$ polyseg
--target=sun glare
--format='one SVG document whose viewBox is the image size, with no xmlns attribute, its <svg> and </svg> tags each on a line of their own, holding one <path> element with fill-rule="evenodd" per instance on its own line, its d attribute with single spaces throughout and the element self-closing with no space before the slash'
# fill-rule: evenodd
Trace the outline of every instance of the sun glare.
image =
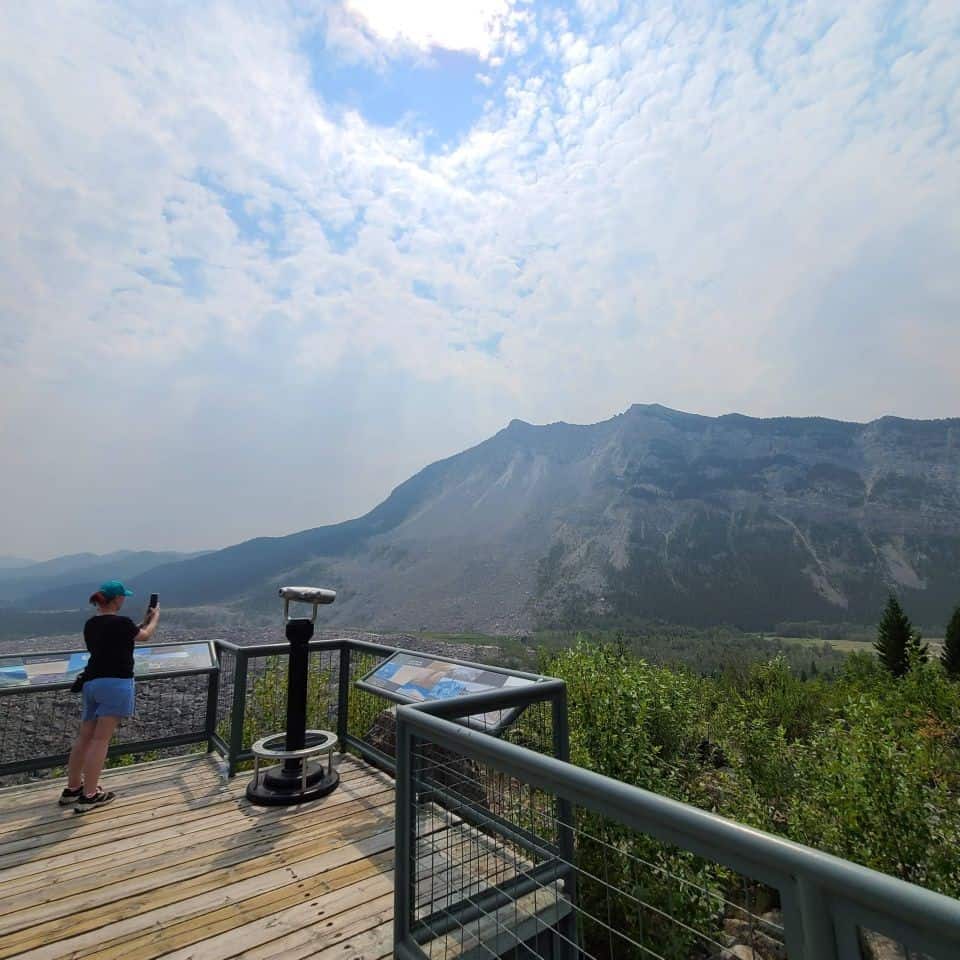
<svg viewBox="0 0 960 960">
<path fill-rule="evenodd" d="M 489 58 L 502 33 L 510 7 L 509 0 L 411 0 L 400 4 L 393 0 L 347 0 L 347 9 L 363 19 L 372 33 L 390 43 L 401 42 L 426 51 L 433 47 L 473 53 L 484 59 Z"/>
</svg>

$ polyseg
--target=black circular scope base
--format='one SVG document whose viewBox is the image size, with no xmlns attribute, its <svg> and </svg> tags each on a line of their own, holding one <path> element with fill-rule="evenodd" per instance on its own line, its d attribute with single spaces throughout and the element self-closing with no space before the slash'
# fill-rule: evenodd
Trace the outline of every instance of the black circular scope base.
<svg viewBox="0 0 960 960">
<path fill-rule="evenodd" d="M 329 794 L 338 786 L 340 778 L 337 770 L 328 771 L 325 764 L 308 761 L 307 786 L 304 792 L 302 776 L 299 769 L 291 776 L 286 773 L 283 765 L 270 768 L 261 776 L 259 784 L 249 783 L 246 790 L 246 796 L 254 804 L 264 806 L 290 806 L 318 799 Z"/>
</svg>

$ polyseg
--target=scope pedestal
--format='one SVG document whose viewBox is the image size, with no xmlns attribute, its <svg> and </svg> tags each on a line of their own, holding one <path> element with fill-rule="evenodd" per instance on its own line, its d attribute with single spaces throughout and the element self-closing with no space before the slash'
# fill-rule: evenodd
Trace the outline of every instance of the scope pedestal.
<svg viewBox="0 0 960 960">
<path fill-rule="evenodd" d="M 330 767 L 305 758 L 288 758 L 280 765 L 271 768 L 261 777 L 248 784 L 246 794 L 252 803 L 259 805 L 293 805 L 319 798 L 331 792 L 339 784 L 339 773 Z M 286 637 L 289 643 L 286 737 L 272 738 L 271 749 L 298 751 L 311 746 L 307 741 L 307 702 L 309 659 L 309 643 L 315 629 L 311 619 L 286 620 Z M 308 767 L 304 779 L 304 763 Z"/>
</svg>

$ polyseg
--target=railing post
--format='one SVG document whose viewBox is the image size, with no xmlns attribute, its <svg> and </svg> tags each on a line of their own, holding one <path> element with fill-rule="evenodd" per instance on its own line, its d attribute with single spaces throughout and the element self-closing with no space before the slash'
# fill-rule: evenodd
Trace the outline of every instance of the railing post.
<svg viewBox="0 0 960 960">
<path fill-rule="evenodd" d="M 564 892 L 571 905 L 576 906 L 576 882 L 574 828 L 574 810 L 569 800 L 558 796 L 557 801 L 558 833 L 558 845 L 561 859 L 568 865 L 563 882 Z M 569 763 L 569 729 L 566 685 L 551 696 L 554 758 Z M 570 912 L 561 919 L 558 925 L 560 935 L 563 939 L 558 954 L 561 959 L 576 956 L 577 930 L 577 911 L 571 907 Z"/>
<path fill-rule="evenodd" d="M 348 732 L 350 680 L 351 650 L 348 640 L 341 643 L 340 652 L 338 682 L 337 733 L 340 744 L 341 753 L 346 752 L 347 747 L 346 740 Z"/>
<path fill-rule="evenodd" d="M 411 934 L 411 898 L 414 861 L 413 857 L 414 831 L 413 806 L 415 794 L 412 757 L 412 735 L 402 715 L 404 707 L 397 709 L 396 728 L 395 826 L 395 863 L 394 878 L 395 894 L 393 926 L 395 952 L 399 952 L 400 945 L 409 942 Z"/>
<path fill-rule="evenodd" d="M 219 697 L 219 667 L 208 674 L 208 684 L 206 710 L 205 727 L 208 742 L 207 751 L 212 753 L 215 748 L 213 737 L 216 731 L 216 726 Z"/>
<path fill-rule="evenodd" d="M 796 899 L 802 931 L 803 949 L 800 960 L 842 960 L 836 940 L 832 913 L 822 891 L 810 877 L 798 876 L 796 880 Z M 787 941 L 789 947 L 791 931 L 787 928 Z M 787 921 L 788 915 L 785 910 L 784 916 Z"/>
<path fill-rule="evenodd" d="M 243 748 L 243 732 L 245 716 L 246 698 L 246 687 L 248 667 L 248 659 L 245 651 L 237 650 L 234 674 L 234 685 L 233 689 L 228 764 L 228 777 L 233 777 L 237 771 L 238 758 Z"/>
<path fill-rule="evenodd" d="M 555 758 L 564 762 L 569 762 L 569 727 L 566 684 L 561 688 L 551 695 L 553 738 L 553 749 Z"/>
</svg>

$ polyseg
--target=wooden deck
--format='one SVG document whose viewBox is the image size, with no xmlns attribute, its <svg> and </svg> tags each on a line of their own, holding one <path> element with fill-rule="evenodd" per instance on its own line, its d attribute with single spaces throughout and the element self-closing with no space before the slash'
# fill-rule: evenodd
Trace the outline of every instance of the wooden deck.
<svg viewBox="0 0 960 960">
<path fill-rule="evenodd" d="M 102 782 L 118 794 L 111 807 L 82 817 L 56 805 L 63 780 L 0 791 L 0 959 L 13 956 L 41 960 L 87 957 L 112 960 L 248 958 L 252 960 L 336 957 L 343 960 L 376 960 L 392 955 L 394 796 L 392 779 L 351 757 L 340 760 L 341 785 L 330 796 L 298 808 L 257 808 L 244 799 L 245 774 L 226 784 L 212 758 L 191 757 L 107 771 Z"/>
</svg>

